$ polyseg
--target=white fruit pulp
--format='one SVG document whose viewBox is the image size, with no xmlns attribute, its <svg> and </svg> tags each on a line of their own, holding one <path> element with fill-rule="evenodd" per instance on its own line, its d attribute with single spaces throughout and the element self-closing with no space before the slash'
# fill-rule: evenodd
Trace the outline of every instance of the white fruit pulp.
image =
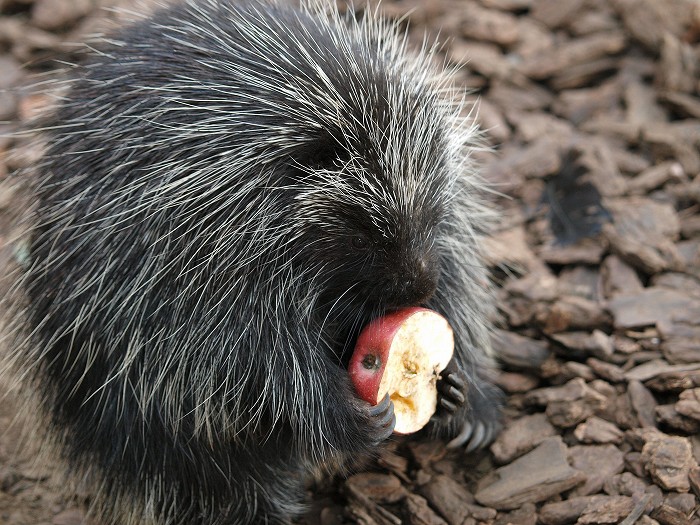
<svg viewBox="0 0 700 525">
<path fill-rule="evenodd" d="M 377 399 L 382 400 L 388 391 L 394 404 L 397 433 L 410 433 L 418 430 L 427 424 L 437 407 L 437 389 L 436 384 L 440 373 L 448 364 L 452 356 L 454 346 L 452 329 L 443 317 L 431 311 L 422 311 L 414 314 L 403 323 L 395 335 L 391 345 L 384 373 L 379 386 Z"/>
</svg>

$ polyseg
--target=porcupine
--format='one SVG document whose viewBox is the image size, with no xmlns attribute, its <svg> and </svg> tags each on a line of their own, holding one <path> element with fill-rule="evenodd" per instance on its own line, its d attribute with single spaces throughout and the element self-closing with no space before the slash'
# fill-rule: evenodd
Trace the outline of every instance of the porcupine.
<svg viewBox="0 0 700 525">
<path fill-rule="evenodd" d="M 435 48 L 412 52 L 394 26 L 367 9 L 363 16 L 341 15 L 323 3 L 307 0 L 295 8 L 269 0 L 190 0 L 160 10 L 121 31 L 72 74 L 67 93 L 44 130 L 48 150 L 34 180 L 28 255 L 19 285 L 25 300 L 15 319 L 22 337 L 10 359 L 31 390 L 47 427 L 47 441 L 56 447 L 76 479 L 98 488 L 94 513 L 105 523 L 208 524 L 286 523 L 301 510 L 303 480 L 310 471 L 342 469 L 356 458 L 373 455 L 393 431 L 393 406 L 387 398 L 373 408 L 355 397 L 345 367 L 360 329 L 371 319 L 398 307 L 424 305 L 444 315 L 455 329 L 456 355 L 439 382 L 440 404 L 431 431 L 470 451 L 490 441 L 497 427 L 500 393 L 488 380 L 490 291 L 480 243 L 490 216 L 470 156 L 477 133 L 449 76 L 434 66 Z"/>
</svg>

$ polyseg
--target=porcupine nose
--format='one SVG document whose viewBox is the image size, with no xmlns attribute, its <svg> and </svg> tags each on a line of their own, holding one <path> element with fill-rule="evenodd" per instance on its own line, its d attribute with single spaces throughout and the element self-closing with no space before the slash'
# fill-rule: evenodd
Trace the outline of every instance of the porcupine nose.
<svg viewBox="0 0 700 525">
<path fill-rule="evenodd" d="M 431 297 L 435 291 L 437 286 L 437 273 L 435 269 L 435 265 L 429 256 L 419 256 L 406 268 L 403 277 L 402 295 L 401 302 L 407 305 L 415 305 L 423 303 Z"/>
</svg>

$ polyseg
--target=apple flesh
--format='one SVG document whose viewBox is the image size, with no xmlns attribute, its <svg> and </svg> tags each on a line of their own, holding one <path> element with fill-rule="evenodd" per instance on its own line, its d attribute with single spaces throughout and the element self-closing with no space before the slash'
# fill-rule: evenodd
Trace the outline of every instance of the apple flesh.
<svg viewBox="0 0 700 525">
<path fill-rule="evenodd" d="M 445 369 L 452 357 L 454 349 L 453 331 L 445 318 L 430 309 L 412 307 L 398 310 L 370 322 L 361 332 L 347 370 L 359 398 L 375 405 L 388 394 L 393 402 L 396 419 L 395 433 L 406 434 L 418 431 L 426 425 L 437 408 L 437 382 L 440 372 Z"/>
</svg>

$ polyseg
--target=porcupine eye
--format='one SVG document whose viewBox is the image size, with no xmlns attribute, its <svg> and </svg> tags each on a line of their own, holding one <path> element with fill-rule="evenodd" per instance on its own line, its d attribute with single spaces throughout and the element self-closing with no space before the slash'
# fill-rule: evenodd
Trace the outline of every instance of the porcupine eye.
<svg viewBox="0 0 700 525">
<path fill-rule="evenodd" d="M 361 235 L 354 235 L 351 239 L 351 243 L 353 248 L 360 251 L 366 251 L 369 247 L 369 240 L 365 236 Z"/>
</svg>

